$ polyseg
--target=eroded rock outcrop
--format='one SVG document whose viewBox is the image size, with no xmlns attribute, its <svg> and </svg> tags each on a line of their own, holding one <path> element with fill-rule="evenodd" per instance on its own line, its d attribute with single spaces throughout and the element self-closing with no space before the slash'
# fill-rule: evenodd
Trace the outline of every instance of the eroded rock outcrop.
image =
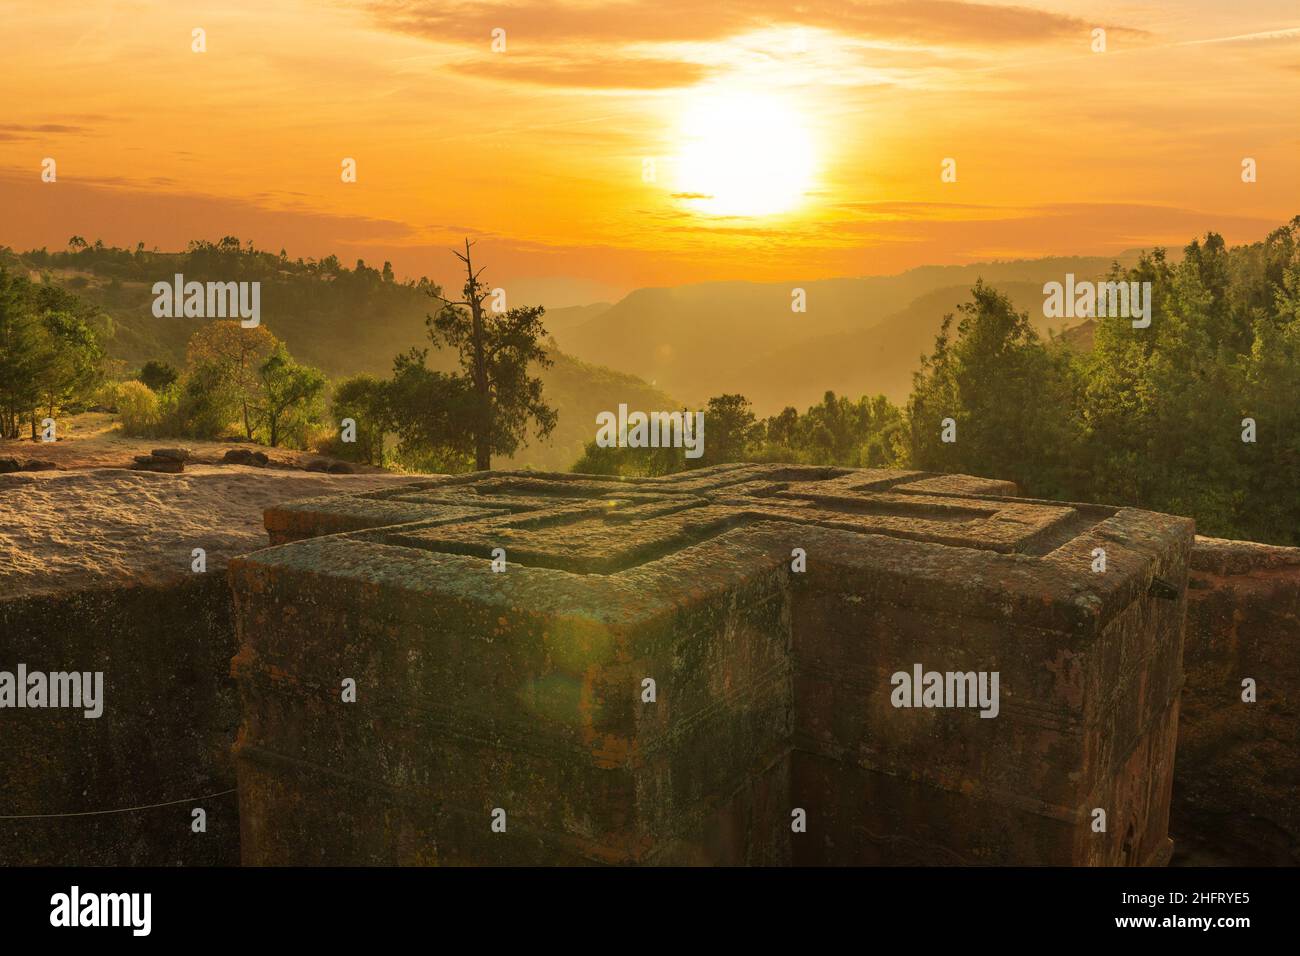
<svg viewBox="0 0 1300 956">
<path fill-rule="evenodd" d="M 1300 865 L 1300 549 L 1199 537 L 1192 552 L 1184 664 L 1186 675 L 1175 778 L 1174 811 L 1176 824 L 1193 837 L 1204 861 L 1259 865 Z M 1255 683 L 1255 702 L 1243 701 L 1247 678 Z"/>
<path fill-rule="evenodd" d="M 483 473 L 269 509 L 271 539 L 289 543 L 232 561 L 244 719 L 237 752 L 245 863 L 953 863 L 1159 864 L 1169 859 L 1168 829 L 1191 521 L 1147 512 L 1010 498 L 1010 484 L 960 476 L 774 465 L 728 465 L 657 479 L 621 480 L 569 474 Z M 953 682 L 933 702 L 928 671 Z M 984 707 L 984 677 L 999 681 L 1000 697 Z M 900 705 L 898 676 L 918 688 L 911 703 Z M 1107 551 L 1107 573 L 1094 572 L 1097 548 Z"/>
<path fill-rule="evenodd" d="M 120 865 L 233 864 L 238 862 L 238 822 L 230 750 L 240 711 L 228 664 L 236 651 L 226 566 L 231 557 L 266 546 L 261 513 L 271 504 L 307 495 L 378 487 L 404 480 L 391 475 L 319 476 L 296 472 L 198 466 L 176 475 L 116 469 L 0 475 L 0 672 L 50 675 L 49 685 L 31 697 L 40 706 L 0 709 L 0 818 L 0 837 L 0 865 L 116 864 Z M 72 674 L 103 675 L 103 711 L 88 718 L 82 708 L 50 706 L 58 682 Z M 192 831 L 195 808 L 205 810 L 205 833 Z M 195 548 L 203 549 L 202 571 L 196 571 Z"/>
<path fill-rule="evenodd" d="M 226 565 L 237 556 L 245 735 L 240 753 L 246 862 L 1017 862 L 1133 863 L 1162 861 L 1176 699 L 1182 701 L 1169 828 L 1186 863 L 1295 864 L 1297 848 L 1300 550 L 1198 537 L 1188 556 L 1188 522 L 1124 509 L 1008 499 L 1014 487 L 985 479 L 775 466 L 725 466 L 654 481 L 496 472 L 417 482 L 391 475 L 335 476 L 232 466 L 191 465 L 175 476 L 115 469 L 0 475 L 0 670 L 103 672 L 107 706 L 97 720 L 66 710 L 0 711 L 0 817 L 0 863 L 237 863 L 240 853 L 231 744 L 242 712 L 228 663 L 237 650 Z M 916 664 L 942 672 L 1001 672 L 999 718 L 942 708 L 896 709 L 890 678 Z M 358 703 L 340 711 L 340 675 L 359 681 Z M 1087 564 L 1099 546 L 1111 562 L 1103 587 Z M 490 830 L 491 811 L 508 810 L 508 840 Z M 1097 840 L 1088 814 L 1105 807 L 1109 833 Z M 192 833 L 193 808 L 207 810 L 206 835 Z M 504 547 L 507 572 L 489 570 L 494 546 Z M 793 835 L 791 810 L 805 811 L 806 831 Z M 655 678 L 656 703 L 642 701 L 644 678 Z M 315 828 L 322 813 L 354 824 Z M 193 572 L 193 548 L 204 548 L 205 572 Z M 1242 701 L 1244 679 L 1255 681 L 1256 702 Z"/>
</svg>

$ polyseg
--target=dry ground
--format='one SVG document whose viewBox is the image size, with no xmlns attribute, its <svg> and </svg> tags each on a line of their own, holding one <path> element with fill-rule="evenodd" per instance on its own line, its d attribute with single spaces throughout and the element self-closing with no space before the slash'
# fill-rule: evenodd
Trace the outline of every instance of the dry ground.
<svg viewBox="0 0 1300 956">
<path fill-rule="evenodd" d="M 271 504 L 318 495 L 370 490 L 416 480 L 419 476 L 391 474 L 377 468 L 357 466 L 359 474 L 333 475 L 299 470 L 315 454 L 234 443 L 202 442 L 126 438 L 111 427 L 111 415 L 87 415 L 71 420 L 64 439 L 56 442 L 0 441 L 0 457 L 37 458 L 56 462 L 61 470 L 0 475 L 0 599 L 88 587 L 165 583 L 190 573 L 192 548 L 204 548 L 209 572 L 221 570 L 231 557 L 268 546 L 261 514 Z M 178 475 L 126 470 L 136 454 L 147 454 L 151 448 L 180 444 L 192 450 L 195 462 Z M 226 450 L 242 446 L 268 452 L 272 464 L 265 468 L 216 464 Z"/>
<path fill-rule="evenodd" d="M 247 442 L 203 441 L 169 438 L 136 438 L 123 435 L 112 414 L 91 412 L 59 420 L 59 440 L 53 442 L 33 441 L 29 438 L 17 440 L 0 440 L 0 458 L 35 459 L 50 461 L 64 469 L 81 469 L 95 467 L 130 467 L 136 455 L 147 455 L 154 447 L 189 447 L 196 463 L 217 464 L 228 450 L 242 448 L 266 453 L 271 460 L 269 467 L 302 468 L 308 462 L 321 456 L 314 453 L 285 449 L 275 449 Z M 352 465 L 358 473 L 383 473 L 383 469 L 364 465 Z"/>
</svg>

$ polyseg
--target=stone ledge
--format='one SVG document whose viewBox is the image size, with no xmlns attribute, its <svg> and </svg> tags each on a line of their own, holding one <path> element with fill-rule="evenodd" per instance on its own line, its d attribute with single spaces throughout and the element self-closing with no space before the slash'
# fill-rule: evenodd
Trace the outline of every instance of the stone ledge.
<svg viewBox="0 0 1300 956">
<path fill-rule="evenodd" d="M 346 861 L 353 851 L 367 860 L 533 861 L 539 846 L 491 840 L 486 813 L 494 803 L 561 858 L 578 835 L 591 862 L 667 860 L 694 820 L 740 791 L 764 753 L 811 745 L 851 776 L 869 772 L 877 799 L 865 828 L 919 841 L 905 859 L 867 854 L 859 862 L 1143 864 L 1165 858 L 1191 522 L 1134 510 L 1021 499 L 1007 483 L 957 476 L 780 465 L 733 465 L 654 480 L 509 472 L 471 475 L 270 509 L 266 523 L 273 537 L 299 539 L 234 561 L 245 719 L 240 743 L 259 764 L 241 775 L 245 860 L 267 863 Z M 1000 720 L 982 720 L 970 710 L 900 710 L 890 704 L 890 674 L 916 661 L 939 670 L 999 670 L 1007 707 Z M 378 793 L 405 794 L 376 817 L 347 817 L 351 850 L 305 823 L 286 831 L 294 808 L 324 800 L 339 775 L 382 784 Z M 794 775 L 777 818 L 750 819 L 754 834 L 714 863 L 750 860 L 775 826 L 790 853 L 789 807 L 806 806 L 846 827 L 822 846 L 853 847 L 862 824 L 799 786 Z M 458 712 L 481 744 L 438 730 L 423 714 Z M 400 807 L 416 792 L 445 796 L 441 810 L 411 814 Z M 370 700 L 342 705 L 333 689 L 347 675 Z M 1107 834 L 1093 834 L 1088 823 L 1097 805 L 1112 814 Z M 268 770 L 268 754 L 295 761 L 291 778 Z M 919 794 L 932 813 L 922 830 L 908 805 Z M 1096 547 L 1107 550 L 1108 573 L 1090 570 Z M 639 698 L 646 675 L 657 681 L 656 703 Z M 425 845 L 403 849 L 401 833 L 419 831 Z M 494 548 L 505 549 L 506 572 L 490 570 Z M 792 549 L 806 551 L 807 569 L 791 571 Z M 768 683 L 784 661 L 793 681 Z M 964 824 L 978 805 L 983 830 Z"/>
</svg>

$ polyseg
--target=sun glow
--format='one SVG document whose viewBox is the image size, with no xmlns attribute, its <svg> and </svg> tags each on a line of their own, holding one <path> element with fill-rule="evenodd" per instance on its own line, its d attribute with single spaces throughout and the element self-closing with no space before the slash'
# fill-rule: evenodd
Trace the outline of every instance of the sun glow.
<svg viewBox="0 0 1300 956">
<path fill-rule="evenodd" d="M 766 93 L 725 92 L 705 94 L 686 109 L 681 120 L 675 176 L 678 197 L 700 212 L 722 216 L 767 216 L 790 211 L 801 203 L 812 184 L 816 165 L 813 138 L 801 115 L 786 98 Z"/>
</svg>

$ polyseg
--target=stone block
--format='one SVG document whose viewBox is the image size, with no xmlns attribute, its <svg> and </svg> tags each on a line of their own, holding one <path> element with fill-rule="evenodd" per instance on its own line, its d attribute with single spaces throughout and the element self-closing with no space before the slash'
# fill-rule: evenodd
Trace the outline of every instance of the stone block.
<svg viewBox="0 0 1300 956">
<path fill-rule="evenodd" d="M 185 462 L 191 458 L 191 454 L 190 449 L 179 447 L 164 447 L 152 449 L 150 453 L 152 457 L 157 458 Z"/>
<path fill-rule="evenodd" d="M 770 465 L 725 465 L 658 479 L 615 479 L 570 474 L 478 473 L 268 508 L 265 521 L 275 547 L 232 561 L 244 720 L 237 748 L 245 863 L 918 863 L 1147 864 L 1167 861 L 1169 796 L 1182 674 L 1182 633 L 1191 521 L 1132 510 L 1017 499 L 1009 482 L 911 472 Z M 983 718 L 974 707 L 896 707 L 894 674 L 926 671 L 998 675 L 997 717 Z M 806 811 L 808 832 L 791 832 L 792 812 Z M 340 700 L 343 680 L 356 680 L 356 703 Z M 493 810 L 506 810 L 506 832 L 490 829 Z M 1096 548 L 1106 550 L 1106 572 L 1093 571 Z M 1106 811 L 1106 831 L 1093 832 L 1096 809 Z M 646 679 L 654 680 L 655 702 L 643 700 Z"/>
<path fill-rule="evenodd" d="M 240 700 L 229 663 L 238 650 L 226 565 L 229 557 L 265 546 L 261 514 L 269 503 L 335 490 L 374 488 L 399 481 L 393 476 L 309 476 L 290 471 L 247 472 L 198 466 L 174 477 L 115 468 L 0 477 L 0 504 L 5 510 L 4 546 L 0 548 L 0 866 L 128 866 L 233 865 L 239 863 L 239 824 L 231 746 L 240 723 Z M 90 718 L 78 707 L 14 708 L 4 674 L 16 676 L 20 666 L 30 673 L 102 674 L 102 713 Z M 206 548 L 206 572 L 192 571 L 192 547 Z M 193 809 L 206 810 L 206 833 L 192 831 Z"/>
<path fill-rule="evenodd" d="M 1239 865 L 1300 865 L 1300 766 L 1296 727 L 1300 709 L 1300 549 L 1197 536 L 1191 558 L 1185 662 L 1188 682 L 1183 696 L 1174 791 L 1175 838 L 1193 836 L 1190 861 Z M 1256 700 L 1244 702 L 1242 681 L 1255 680 Z"/>
<path fill-rule="evenodd" d="M 232 865 L 238 862 L 238 829 L 230 741 L 239 720 L 239 701 L 227 664 L 235 649 L 227 584 L 221 574 L 196 575 L 178 585 L 88 589 L 10 597 L 0 601 L 0 670 L 12 672 L 20 662 L 30 672 L 102 673 L 102 715 L 87 720 L 80 709 L 0 709 L 0 818 L 0 865 Z M 196 807 L 206 810 L 207 833 L 191 832 L 191 811 Z"/>
</svg>

